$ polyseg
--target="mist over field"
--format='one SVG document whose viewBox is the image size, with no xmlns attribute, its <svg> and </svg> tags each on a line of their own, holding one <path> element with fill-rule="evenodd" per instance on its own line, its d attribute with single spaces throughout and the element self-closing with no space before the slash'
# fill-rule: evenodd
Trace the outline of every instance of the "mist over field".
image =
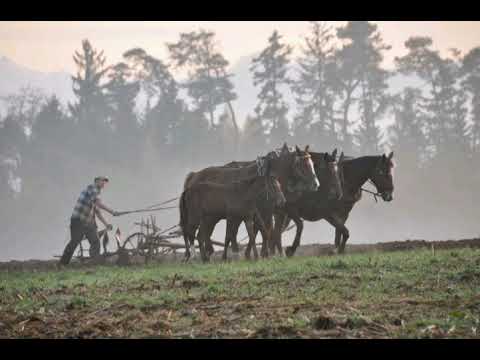
<svg viewBox="0 0 480 360">
<path fill-rule="evenodd" d="M 304 147 L 309 144 L 312 152 L 331 152 L 336 148 L 350 156 L 380 155 L 394 151 L 394 198 L 392 202 L 376 201 L 368 193 L 356 204 L 346 224 L 350 232 L 349 243 L 370 243 L 412 239 L 442 240 L 479 237 L 478 216 L 480 169 L 480 35 L 477 46 L 462 52 L 438 52 L 434 39 L 414 33 L 404 33 L 404 51 L 394 59 L 393 68 L 386 68 L 382 60 L 393 51 L 377 26 L 371 22 L 348 22 L 340 27 L 314 21 L 295 44 L 288 43 L 279 29 L 264 39 L 264 47 L 232 61 L 224 55 L 216 32 L 194 28 L 164 44 L 166 57 L 155 57 L 149 48 L 125 48 L 121 62 L 111 62 L 93 37 L 75 45 L 75 72 L 40 72 L 18 63 L 0 54 L 0 260 L 48 259 L 61 254 L 70 236 L 69 227 L 71 213 L 81 191 L 99 174 L 111 178 L 101 195 L 103 202 L 116 211 L 140 209 L 179 196 L 187 173 L 234 161 L 252 160 L 284 145 Z M 334 244 L 334 229 L 327 222 L 305 222 L 302 243 Z M 123 237 L 136 230 L 135 224 L 143 215 L 107 216 L 115 228 L 119 227 Z M 158 227 L 166 228 L 179 223 L 179 210 L 173 209 L 155 212 Z M 223 241 L 226 227 L 223 220 L 212 235 L 215 240 Z M 294 230 L 283 236 L 284 247 L 293 241 Z M 238 238 L 243 238 L 247 232 L 242 224 Z"/>
</svg>

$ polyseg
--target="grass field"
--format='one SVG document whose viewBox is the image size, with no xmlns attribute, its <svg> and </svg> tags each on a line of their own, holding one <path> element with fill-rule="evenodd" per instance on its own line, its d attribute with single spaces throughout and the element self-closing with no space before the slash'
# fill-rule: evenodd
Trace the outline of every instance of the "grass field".
<svg viewBox="0 0 480 360">
<path fill-rule="evenodd" d="M 480 315 L 480 250 L 468 248 L 433 252 L 427 250 L 384 253 L 353 254 L 344 256 L 279 258 L 255 262 L 240 261 L 223 264 L 176 264 L 129 267 L 95 267 L 57 271 L 31 272 L 0 272 L 0 337 L 83 337 L 211 337 L 242 338 L 246 337 L 363 338 L 459 337 L 478 338 Z"/>
</svg>

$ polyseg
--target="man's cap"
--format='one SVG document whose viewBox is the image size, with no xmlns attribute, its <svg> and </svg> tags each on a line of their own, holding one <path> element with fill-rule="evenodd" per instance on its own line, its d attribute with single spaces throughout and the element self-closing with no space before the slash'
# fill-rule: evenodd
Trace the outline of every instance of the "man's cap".
<svg viewBox="0 0 480 360">
<path fill-rule="evenodd" d="M 99 180 L 103 180 L 107 182 L 109 182 L 109 181 L 108 177 L 102 176 L 98 176 L 93 180 L 95 181 Z"/>
</svg>

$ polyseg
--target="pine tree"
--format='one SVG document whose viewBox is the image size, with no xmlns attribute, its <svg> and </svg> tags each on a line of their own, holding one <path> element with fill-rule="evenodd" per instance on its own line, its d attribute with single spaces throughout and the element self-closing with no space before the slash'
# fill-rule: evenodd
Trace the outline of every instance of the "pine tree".
<svg viewBox="0 0 480 360">
<path fill-rule="evenodd" d="M 425 82 L 429 95 L 423 98 L 423 106 L 427 113 L 428 117 L 427 135 L 434 155 L 439 158 L 444 160 L 448 157 L 464 157 L 468 155 L 466 112 L 465 106 L 466 98 L 464 89 L 459 86 L 460 64 L 454 59 L 442 58 L 437 51 L 431 50 L 432 40 L 427 37 L 410 37 L 405 44 L 409 52 L 404 57 L 395 59 L 400 72 L 407 74 L 414 73 Z"/>
<path fill-rule="evenodd" d="M 106 85 L 107 81 L 106 76 L 109 69 L 105 64 L 106 59 L 102 51 L 95 50 L 88 40 L 82 40 L 82 52 L 76 51 L 73 57 L 74 61 L 78 68 L 76 76 L 72 76 L 73 86 L 73 92 L 77 99 L 76 103 L 68 105 L 73 118 L 78 122 L 78 142 L 76 146 L 78 150 L 87 157 L 94 158 L 99 156 L 104 158 L 108 157 L 108 149 L 112 146 L 110 137 L 111 133 L 110 129 L 109 120 L 110 110 L 106 93 Z"/>
<path fill-rule="evenodd" d="M 471 145 L 473 152 L 478 154 L 480 147 L 480 47 L 476 47 L 468 52 L 463 59 L 461 73 L 463 77 L 462 85 L 464 86 L 470 97 L 470 103 L 471 125 L 469 129 L 471 140 Z"/>
<path fill-rule="evenodd" d="M 284 142 L 288 142 L 289 134 L 289 126 L 287 118 L 288 106 L 283 99 L 282 88 L 291 84 L 291 81 L 287 75 L 289 56 L 293 49 L 288 45 L 280 43 L 282 36 L 275 30 L 268 40 L 269 45 L 263 50 L 259 56 L 253 59 L 250 70 L 253 74 L 254 86 L 261 86 L 260 92 L 258 96 L 259 102 L 255 109 L 256 117 L 262 121 L 269 134 L 269 144 L 277 147 Z"/>
<path fill-rule="evenodd" d="M 12 115 L 7 115 L 0 124 L 0 199 L 4 200 L 13 199 L 19 195 L 22 189 L 21 184 L 21 167 L 27 144 L 27 140 L 24 127 Z"/>
<path fill-rule="evenodd" d="M 425 160 L 427 151 L 426 152 L 427 143 L 424 131 L 424 114 L 420 103 L 421 95 L 421 90 L 412 88 L 405 88 L 403 93 L 396 96 L 393 109 L 394 113 L 394 124 L 390 126 L 389 130 L 391 134 L 390 144 L 392 149 L 402 164 L 402 168 L 409 169 L 417 169 L 422 166 Z"/>
<path fill-rule="evenodd" d="M 233 109 L 232 103 L 237 97 L 234 91 L 234 87 L 231 80 L 232 74 L 228 73 L 227 68 L 229 63 L 219 51 L 215 42 L 215 33 L 207 30 L 202 30 L 186 33 L 181 33 L 179 42 L 167 44 L 172 61 L 177 68 L 188 68 L 188 80 L 184 86 L 187 90 L 194 103 L 194 112 L 208 115 L 211 129 L 216 126 L 215 113 L 218 107 L 223 104 L 227 105 L 231 114 L 230 118 L 236 132 L 235 143 L 235 147 L 237 147 L 239 130 Z"/>
<path fill-rule="evenodd" d="M 387 94 L 388 86 L 386 81 L 389 75 L 388 72 L 378 68 L 376 64 L 370 68 L 363 75 L 364 77 L 360 84 L 360 98 L 359 102 L 360 118 L 360 122 L 359 127 L 356 133 L 356 137 L 361 154 L 376 154 L 382 151 L 380 147 L 382 136 L 380 128 L 377 122 L 387 111 L 388 107 L 392 102 L 391 97 Z"/>
<path fill-rule="evenodd" d="M 158 159 L 167 156 L 167 157 L 177 152 L 179 145 L 176 143 L 182 143 L 181 136 L 177 130 L 181 128 L 184 115 L 184 103 L 178 98 L 179 90 L 179 86 L 170 71 L 169 67 L 160 60 L 148 54 L 145 50 L 138 48 L 134 48 L 124 53 L 124 57 L 129 64 L 134 73 L 135 78 L 139 81 L 141 88 L 147 95 L 147 106 L 144 112 L 143 126 L 144 136 L 144 142 L 148 149 L 152 149 L 155 153 L 148 158 L 146 162 L 158 161 Z"/>
<path fill-rule="evenodd" d="M 110 108 L 110 116 L 115 138 L 115 142 L 119 145 L 116 154 L 118 161 L 135 166 L 138 162 L 138 157 L 142 140 L 140 137 L 140 125 L 135 112 L 135 101 L 140 89 L 139 81 L 132 78 L 132 71 L 127 64 L 121 62 L 112 67 L 108 74 L 109 81 L 106 85 L 107 97 Z"/>
<path fill-rule="evenodd" d="M 359 141 L 376 141 L 376 145 L 364 147 L 363 151 L 379 146 L 376 132 L 375 117 L 383 113 L 384 107 L 384 101 L 383 96 L 379 97 L 386 88 L 385 81 L 386 73 L 379 68 L 382 58 L 382 52 L 391 48 L 384 44 L 376 25 L 366 21 L 352 21 L 337 29 L 337 37 L 345 42 L 336 53 L 336 60 L 338 69 L 337 76 L 337 87 L 342 98 L 341 110 L 342 114 L 342 147 L 347 154 L 353 151 L 353 137 L 349 130 L 352 124 L 349 118 L 350 107 L 360 100 L 359 108 L 361 112 L 361 119 L 363 123 L 363 133 L 367 131 L 372 132 Z M 355 95 L 359 90 L 360 94 L 356 98 Z"/>
<path fill-rule="evenodd" d="M 315 143 L 326 149 L 337 146 L 337 138 L 334 105 L 336 95 L 333 80 L 333 75 L 335 71 L 334 50 L 332 43 L 333 39 L 332 29 L 324 23 L 311 22 L 311 34 L 305 38 L 305 46 L 302 50 L 302 56 L 297 60 L 300 67 L 299 77 L 293 84 L 292 89 L 296 97 L 298 113 L 294 120 L 296 138 L 304 139 L 301 143 Z"/>
<path fill-rule="evenodd" d="M 245 159 L 253 159 L 261 153 L 264 152 L 267 147 L 267 143 L 266 130 L 263 125 L 261 120 L 252 116 L 247 116 L 244 127 L 242 135 L 242 154 Z"/>
</svg>

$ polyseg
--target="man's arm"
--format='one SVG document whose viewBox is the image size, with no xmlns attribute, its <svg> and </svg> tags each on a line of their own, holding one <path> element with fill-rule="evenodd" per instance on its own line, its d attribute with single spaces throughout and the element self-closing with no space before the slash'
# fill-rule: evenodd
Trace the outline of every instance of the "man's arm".
<svg viewBox="0 0 480 360">
<path fill-rule="evenodd" d="M 106 211 L 112 215 L 115 216 L 117 216 L 118 213 L 117 212 L 112 210 L 102 203 L 100 199 L 97 199 L 96 202 L 97 207 Z"/>
<path fill-rule="evenodd" d="M 104 225 L 110 230 L 111 230 L 112 226 L 105 220 L 100 210 L 96 207 L 95 210 L 95 212 L 97 216 Z"/>
</svg>

